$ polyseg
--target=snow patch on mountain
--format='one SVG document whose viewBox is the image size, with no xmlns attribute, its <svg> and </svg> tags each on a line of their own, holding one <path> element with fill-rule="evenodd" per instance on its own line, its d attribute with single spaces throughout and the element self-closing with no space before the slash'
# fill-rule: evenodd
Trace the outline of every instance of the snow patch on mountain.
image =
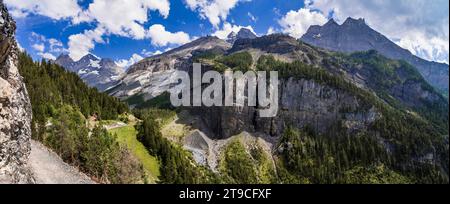
<svg viewBox="0 0 450 204">
<path fill-rule="evenodd" d="M 90 60 L 90 62 L 89 66 L 95 68 L 101 68 L 100 63 L 99 65 L 100 61 L 98 60 L 94 61 L 96 60 Z"/>
<path fill-rule="evenodd" d="M 63 55 L 59 56 L 55 62 L 57 64 L 72 72 L 77 73 L 89 86 L 94 87 L 101 91 L 104 91 L 118 83 L 120 79 L 124 74 L 125 68 L 119 66 L 111 59 L 102 59 L 92 54 L 88 54 L 82 58 L 78 61 L 74 61 L 67 55 Z"/>
</svg>

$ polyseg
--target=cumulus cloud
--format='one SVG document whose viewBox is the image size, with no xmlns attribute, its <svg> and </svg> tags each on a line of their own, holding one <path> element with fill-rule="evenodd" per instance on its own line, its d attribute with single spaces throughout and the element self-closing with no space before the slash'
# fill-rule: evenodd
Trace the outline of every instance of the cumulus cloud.
<svg viewBox="0 0 450 204">
<path fill-rule="evenodd" d="M 29 14 L 21 10 L 17 9 L 13 9 L 8 12 L 16 19 L 24 18 Z"/>
<path fill-rule="evenodd" d="M 145 36 L 145 31 L 143 24 L 149 21 L 148 12 L 151 11 L 158 11 L 163 17 L 167 18 L 170 11 L 170 4 L 168 0 L 94 0 L 88 7 L 84 14 L 87 17 L 79 21 L 93 21 L 97 22 L 99 27 L 103 27 L 107 33 L 128 37 L 135 39 L 143 39 Z"/>
<path fill-rule="evenodd" d="M 38 52 L 38 56 L 40 56 L 48 59 L 52 59 L 54 58 L 50 56 L 58 55 L 67 52 L 67 49 L 66 49 L 61 41 L 53 38 L 48 38 L 40 34 L 33 32 L 31 32 L 30 39 L 29 37 L 31 43 L 33 43 L 33 45 L 31 46 L 34 50 Z M 47 53 L 44 53 L 45 50 L 47 50 Z"/>
<path fill-rule="evenodd" d="M 55 49 L 60 47 L 63 44 L 61 42 L 55 39 L 48 39 L 44 36 L 34 32 L 32 32 L 30 36 L 30 42 L 35 43 L 30 46 L 37 52 L 37 55 L 45 59 L 50 60 L 56 60 L 56 58 L 54 54 Z M 18 43 L 19 49 L 23 49 Z"/>
<path fill-rule="evenodd" d="M 135 53 L 128 59 L 122 59 L 120 60 L 115 62 L 118 66 L 122 67 L 127 68 L 137 63 L 142 60 L 146 57 L 150 57 L 156 55 L 162 54 L 163 52 L 159 50 L 158 50 L 154 52 L 148 51 L 145 49 L 143 49 L 140 54 Z"/>
<path fill-rule="evenodd" d="M 105 43 L 105 42 L 102 37 L 104 35 L 105 31 L 105 30 L 101 28 L 96 28 L 98 29 L 91 30 L 87 30 L 82 33 L 69 36 L 69 40 L 68 45 L 69 56 L 74 60 L 76 61 L 80 60 L 83 56 L 87 55 L 94 47 L 95 49 L 95 43 Z"/>
<path fill-rule="evenodd" d="M 30 37 L 31 41 L 37 41 L 42 42 L 46 41 L 46 37 L 42 35 L 35 32 L 31 32 L 31 33 Z"/>
<path fill-rule="evenodd" d="M 157 11 L 162 17 L 167 18 L 170 12 L 170 4 L 169 0 L 94 0 L 83 10 L 76 0 L 4 0 L 15 17 L 24 17 L 31 13 L 48 17 L 56 20 L 69 19 L 75 24 L 86 22 L 96 25 L 96 28 L 92 30 L 87 30 L 69 37 L 68 50 L 64 50 L 59 42 L 51 39 L 48 42 L 52 51 L 69 51 L 72 58 L 76 60 L 82 57 L 95 47 L 95 43 L 104 43 L 103 37 L 111 35 L 116 35 L 141 40 L 147 37 L 147 32 L 143 25 L 149 21 L 149 17 L 148 13 L 151 11 Z M 169 36 L 171 39 L 164 39 L 164 36 L 157 36 L 154 32 L 152 37 L 156 39 L 156 44 L 161 45 L 184 43 L 190 37 L 185 34 L 179 32 Z M 164 32 L 161 34 L 166 34 L 170 32 Z M 182 39 L 174 39 L 180 37 Z"/>
<path fill-rule="evenodd" d="M 144 48 L 141 52 L 141 54 L 147 57 L 153 55 L 153 52 L 149 51 L 148 51 L 145 49 Z"/>
<path fill-rule="evenodd" d="M 302 8 L 297 11 L 289 11 L 279 22 L 283 32 L 288 34 L 295 38 L 299 38 L 305 34 L 311 25 L 321 25 L 326 23 L 327 19 L 321 12 L 313 11 L 307 8 Z"/>
<path fill-rule="evenodd" d="M 398 45 L 410 51 L 414 54 L 423 58 L 443 63 L 449 63 L 448 59 L 449 57 L 449 41 L 443 38 L 435 37 L 429 37 L 420 32 L 411 35 L 407 35 L 402 38 L 398 40 L 394 40 Z"/>
<path fill-rule="evenodd" d="M 121 67 L 127 68 L 136 63 L 142 60 L 143 59 L 145 58 L 141 56 L 140 55 L 135 53 L 135 54 L 132 55 L 129 60 L 124 59 L 117 61 L 116 62 L 117 65 Z"/>
<path fill-rule="evenodd" d="M 53 54 L 46 52 L 38 52 L 37 54 L 41 57 L 48 60 L 56 60 L 56 56 L 53 55 Z"/>
<path fill-rule="evenodd" d="M 11 12 L 14 17 L 24 17 L 31 13 L 33 13 L 41 15 L 46 16 L 53 19 L 58 20 L 69 18 L 73 18 L 79 15 L 82 10 L 78 4 L 76 0 L 56 0 L 58 1 L 52 0 L 4 0 L 4 3 L 10 8 Z"/>
<path fill-rule="evenodd" d="M 305 1 L 307 8 L 321 11 L 325 15 L 335 18 L 337 22 L 343 22 L 347 17 L 360 18 L 364 18 L 370 26 L 384 34 L 395 42 L 419 56 L 428 60 L 439 61 L 448 63 L 449 59 L 449 49 L 448 45 L 449 39 L 449 4 L 448 0 L 435 0 L 431 1 L 421 0 L 398 0 L 394 1 L 386 0 L 369 0 L 365 1 L 353 0 L 309 0 Z"/>
<path fill-rule="evenodd" d="M 217 37 L 221 39 L 227 39 L 228 35 L 232 32 L 238 33 L 242 28 L 246 28 L 253 32 L 256 35 L 252 26 L 247 26 L 233 25 L 227 22 L 225 22 L 222 27 L 222 28 L 214 32 L 212 35 Z"/>
<path fill-rule="evenodd" d="M 267 33 L 267 35 L 269 35 L 273 34 L 277 32 L 273 27 L 269 27 Z"/>
<path fill-rule="evenodd" d="M 190 38 L 188 34 L 183 32 L 180 32 L 172 33 L 166 30 L 164 26 L 160 24 L 155 24 L 150 27 L 147 33 L 147 35 L 151 40 L 153 45 L 162 47 L 175 44 L 184 44 L 190 42 Z"/>
<path fill-rule="evenodd" d="M 67 51 L 64 47 L 63 43 L 59 40 L 53 38 L 49 38 L 51 39 L 48 39 L 49 47 L 50 48 L 50 52 L 59 53 L 65 52 Z"/>
<path fill-rule="evenodd" d="M 198 11 L 203 19 L 208 19 L 211 24 L 217 29 L 222 21 L 226 21 L 230 11 L 232 9 L 240 2 L 250 1 L 252 0 L 185 0 L 186 5 L 192 10 L 194 11 Z"/>
<path fill-rule="evenodd" d="M 145 49 L 144 48 L 141 52 L 141 56 L 142 55 L 146 57 L 149 57 L 154 55 L 158 55 L 163 53 L 162 51 L 158 50 L 154 52 L 149 51 Z"/>
<path fill-rule="evenodd" d="M 159 46 L 164 46 L 172 44 L 181 44 L 189 42 L 189 35 L 182 32 L 173 33 L 166 31 L 164 27 L 160 25 L 153 25 L 148 31 L 144 27 L 144 23 L 150 21 L 148 11 L 156 11 L 165 18 L 169 17 L 170 9 L 170 4 L 168 0 L 94 0 L 83 13 L 76 19 L 81 22 L 95 22 L 97 26 L 95 30 L 90 30 L 69 37 L 69 50 L 71 58 L 76 60 L 87 54 L 94 48 L 96 43 L 104 43 L 103 36 L 115 35 L 140 40 L 150 38 L 153 44 Z"/>
<path fill-rule="evenodd" d="M 154 52 L 153 52 L 151 56 L 156 55 L 157 55 L 163 54 L 163 52 L 159 50 L 158 50 Z M 168 50 L 167 49 L 167 51 L 168 51 Z"/>
<path fill-rule="evenodd" d="M 43 44 L 33 44 L 32 47 L 33 49 L 39 52 L 43 52 L 45 49 L 45 45 Z"/>
</svg>

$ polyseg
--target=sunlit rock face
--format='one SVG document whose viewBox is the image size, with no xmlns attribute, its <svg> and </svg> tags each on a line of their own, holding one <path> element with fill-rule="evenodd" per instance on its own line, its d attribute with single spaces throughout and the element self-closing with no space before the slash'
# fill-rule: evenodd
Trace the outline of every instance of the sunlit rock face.
<svg viewBox="0 0 450 204">
<path fill-rule="evenodd" d="M 14 36 L 16 26 L 8 12 L 2 1 L 0 1 L 0 183 L 32 183 L 33 179 L 27 167 L 28 158 L 30 153 L 31 123 L 32 115 L 31 106 L 25 85 L 18 71 L 18 50 Z"/>
</svg>

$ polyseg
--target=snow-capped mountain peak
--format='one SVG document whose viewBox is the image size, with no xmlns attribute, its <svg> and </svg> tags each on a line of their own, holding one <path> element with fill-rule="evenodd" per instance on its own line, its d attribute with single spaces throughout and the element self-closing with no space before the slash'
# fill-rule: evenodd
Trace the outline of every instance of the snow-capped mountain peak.
<svg viewBox="0 0 450 204">
<path fill-rule="evenodd" d="M 76 73 L 89 85 L 97 88 L 101 91 L 103 91 L 117 83 L 124 73 L 124 68 L 119 66 L 111 59 L 103 59 L 96 56 L 92 54 L 88 54 L 80 59 L 79 61 L 74 61 L 67 55 L 63 55 L 59 56 L 55 62 L 57 64 L 72 72 Z"/>
</svg>

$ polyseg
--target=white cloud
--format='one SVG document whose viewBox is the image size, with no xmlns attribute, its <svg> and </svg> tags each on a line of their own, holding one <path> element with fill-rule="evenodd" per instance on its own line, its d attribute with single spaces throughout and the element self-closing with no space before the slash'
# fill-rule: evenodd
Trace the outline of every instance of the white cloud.
<svg viewBox="0 0 450 204">
<path fill-rule="evenodd" d="M 56 53 L 60 53 L 68 51 L 64 48 L 64 47 L 63 43 L 59 40 L 53 38 L 49 38 L 47 42 L 49 43 L 50 51 L 51 52 Z"/>
<path fill-rule="evenodd" d="M 238 33 L 242 28 L 246 28 L 255 33 L 253 28 L 250 26 L 245 26 L 233 25 L 227 22 L 225 22 L 220 30 L 215 31 L 212 35 L 217 37 L 221 39 L 227 39 L 228 35 L 232 32 Z"/>
<path fill-rule="evenodd" d="M 29 13 L 33 13 L 41 15 L 46 16 L 53 19 L 58 20 L 76 17 L 80 14 L 81 10 L 80 6 L 78 5 L 77 0 L 56 0 L 58 1 L 52 0 L 4 0 L 4 3 L 10 8 L 11 12 L 14 17 L 26 17 Z"/>
<path fill-rule="evenodd" d="M 84 33 L 73 35 L 69 37 L 69 49 L 70 55 L 74 60 L 78 59 L 87 54 L 94 48 L 96 43 L 105 43 L 102 38 L 105 36 L 114 35 L 118 35 L 124 37 L 141 40 L 148 37 L 147 32 L 143 25 L 149 21 L 148 11 L 158 11 L 160 15 L 166 18 L 169 16 L 170 8 L 170 4 L 168 0 L 95 0 L 87 7 L 89 8 L 81 13 L 75 21 L 80 22 L 96 22 L 97 28 L 93 30 L 84 31 Z M 186 40 L 186 35 L 181 35 L 181 33 L 177 33 L 173 35 L 169 35 L 170 40 L 164 41 L 164 36 L 158 36 L 156 33 L 152 36 L 157 40 L 157 44 L 169 44 L 174 43 L 176 44 L 184 40 Z M 174 37 L 181 37 L 181 39 L 174 39 Z M 167 34 L 167 32 L 162 34 Z"/>
<path fill-rule="evenodd" d="M 327 19 L 321 12 L 313 11 L 307 8 L 302 8 L 297 11 L 289 11 L 279 22 L 280 26 L 282 27 L 282 31 L 292 36 L 292 37 L 299 38 L 306 33 L 308 28 L 312 25 L 321 25 L 326 23 Z"/>
<path fill-rule="evenodd" d="M 384 0 L 368 0 L 364 1 L 354 0 L 308 0 L 305 2 L 308 8 L 319 10 L 326 15 L 329 15 L 335 18 L 337 22 L 343 22 L 347 17 L 360 18 L 365 18 L 366 22 L 373 28 L 384 34 L 388 37 L 413 53 L 425 59 L 436 61 L 443 61 L 448 63 L 449 59 L 449 49 L 448 45 L 449 39 L 449 4 L 448 0 L 435 0 L 431 1 L 423 0 L 398 0 L 394 1 Z"/>
<path fill-rule="evenodd" d="M 267 30 L 267 35 L 270 35 L 276 33 L 276 31 L 273 27 L 269 27 L 268 32 Z"/>
<path fill-rule="evenodd" d="M 94 30 L 87 30 L 83 33 L 73 35 L 69 36 L 69 40 L 68 45 L 69 56 L 75 61 L 76 61 L 80 60 L 83 56 L 87 55 L 95 46 L 95 43 L 104 43 L 104 41 L 102 37 L 104 34 L 105 30 L 101 28 L 98 28 Z"/>
<path fill-rule="evenodd" d="M 117 65 L 121 67 L 127 68 L 140 61 L 144 58 L 138 54 L 133 54 L 128 60 L 124 59 L 117 61 L 116 62 Z"/>
<path fill-rule="evenodd" d="M 104 43 L 103 36 L 117 35 L 134 39 L 145 39 L 147 32 L 143 25 L 149 21 L 149 17 L 148 13 L 151 11 L 156 11 L 165 18 L 169 17 L 170 9 L 170 4 L 169 0 L 93 0 L 84 11 L 80 6 L 77 0 L 4 0 L 15 17 L 24 17 L 31 13 L 48 17 L 56 20 L 69 19 L 75 24 L 84 22 L 93 23 L 97 27 L 93 30 L 87 30 L 81 33 L 73 35 L 69 37 L 68 50 L 72 58 L 78 59 L 94 48 L 96 43 Z M 169 39 L 166 43 L 162 37 L 152 36 L 159 40 L 158 44 L 167 44 L 183 42 L 186 40 L 186 35 L 182 35 L 180 32 L 168 37 L 181 37 L 181 39 Z M 66 51 L 59 42 L 53 40 L 49 41 L 51 51 Z"/>
<path fill-rule="evenodd" d="M 45 45 L 43 44 L 33 44 L 32 47 L 33 49 L 39 52 L 43 52 L 45 49 Z"/>
<path fill-rule="evenodd" d="M 147 57 L 153 55 L 153 52 L 149 51 L 148 51 L 145 49 L 144 48 L 141 52 L 141 54 Z"/>
<path fill-rule="evenodd" d="M 252 14 L 253 13 L 248 12 L 247 14 L 250 19 L 252 22 L 255 22 L 259 19 Z"/>
<path fill-rule="evenodd" d="M 399 40 L 395 41 L 398 45 L 410 51 L 414 54 L 423 58 L 431 60 L 448 64 L 448 60 L 449 54 L 448 52 L 449 48 L 449 41 L 441 38 L 435 37 L 430 38 L 426 36 L 420 32 L 415 32 L 417 33 L 412 33 L 404 37 Z"/>
<path fill-rule="evenodd" d="M 103 27 L 106 33 L 118 35 L 135 39 L 144 39 L 145 35 L 145 31 L 143 24 L 149 21 L 148 12 L 151 11 L 158 11 L 163 17 L 167 18 L 170 11 L 170 4 L 168 0 L 94 0 L 89 6 L 87 10 L 84 12 L 85 18 L 78 20 L 83 21 L 93 21 L 97 22 L 99 27 Z"/>
<path fill-rule="evenodd" d="M 29 14 L 21 10 L 17 9 L 13 9 L 8 12 L 16 19 L 24 18 Z"/>
<path fill-rule="evenodd" d="M 52 38 L 49 39 L 42 35 L 34 32 L 31 32 L 30 38 L 29 38 L 31 43 L 33 43 L 31 47 L 36 51 L 37 51 L 37 55 L 47 59 L 53 59 L 53 57 L 52 56 L 67 52 L 67 50 L 64 46 L 62 42 L 56 39 Z M 47 52 L 46 53 L 43 51 L 47 50 Z"/>
<path fill-rule="evenodd" d="M 158 50 L 154 52 L 148 51 L 145 49 L 144 48 L 141 52 L 141 56 L 142 55 L 146 57 L 148 57 L 161 54 L 163 53 L 162 51 Z"/>
<path fill-rule="evenodd" d="M 190 9 L 194 11 L 198 11 L 203 19 L 208 19 L 211 24 L 217 29 L 222 21 L 226 21 L 230 11 L 232 9 L 240 2 L 251 1 L 249 0 L 185 0 L 185 2 Z"/>
<path fill-rule="evenodd" d="M 163 47 L 169 45 L 174 45 L 184 44 L 190 42 L 190 38 L 188 34 L 183 32 L 180 32 L 172 33 L 166 30 L 164 26 L 160 24 L 155 24 L 150 27 L 147 33 L 147 35 L 151 40 L 153 45 L 159 46 Z"/>
<path fill-rule="evenodd" d="M 31 32 L 31 40 L 34 41 L 40 42 L 44 42 L 46 41 L 46 37 L 40 34 L 33 32 Z"/>
<path fill-rule="evenodd" d="M 59 47 L 63 46 L 62 42 L 56 39 L 52 38 L 48 40 L 50 41 L 49 42 L 51 46 L 52 47 Z"/>
<path fill-rule="evenodd" d="M 45 59 L 52 60 L 56 60 L 56 57 L 52 54 L 47 52 L 43 53 L 45 52 L 39 52 L 38 55 Z"/>
<path fill-rule="evenodd" d="M 25 50 L 18 41 L 16 41 L 17 47 L 18 48 L 20 52 L 24 52 Z"/>
</svg>

